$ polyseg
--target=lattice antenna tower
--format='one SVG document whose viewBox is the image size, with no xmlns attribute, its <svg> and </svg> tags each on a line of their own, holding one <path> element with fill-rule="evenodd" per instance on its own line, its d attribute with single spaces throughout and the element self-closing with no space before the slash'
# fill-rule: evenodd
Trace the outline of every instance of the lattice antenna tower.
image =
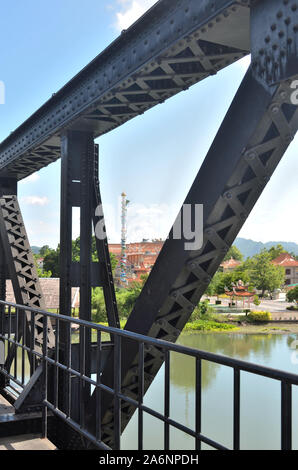
<svg viewBox="0 0 298 470">
<path fill-rule="evenodd" d="M 120 281 L 122 285 L 127 285 L 127 261 L 126 248 L 127 226 L 127 206 L 129 201 L 126 198 L 126 194 L 123 192 L 121 195 L 121 251 L 120 274 Z"/>
</svg>

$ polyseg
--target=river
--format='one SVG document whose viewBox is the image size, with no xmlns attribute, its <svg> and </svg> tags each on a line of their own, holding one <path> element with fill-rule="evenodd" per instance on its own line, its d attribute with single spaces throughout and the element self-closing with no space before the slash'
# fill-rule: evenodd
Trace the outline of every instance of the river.
<svg viewBox="0 0 298 470">
<path fill-rule="evenodd" d="M 240 441 L 241 449 L 279 449 L 281 437 L 280 428 L 280 383 L 276 381 L 251 374 L 241 372 L 241 432 Z M 298 339 L 297 335 L 264 334 L 210 333 L 183 333 L 179 339 L 179 343 L 189 347 L 196 348 L 291 372 L 298 373 L 298 364 L 292 363 L 291 358 L 293 351 L 290 346 L 293 341 Z M 202 368 L 202 434 L 230 448 L 233 441 L 233 373 L 231 368 L 203 361 Z M 195 378 L 194 359 L 175 353 L 171 353 L 170 417 L 194 430 L 195 423 L 195 392 Z M 163 449 L 163 423 L 145 413 L 144 418 L 144 450 L 154 450 Z M 144 404 L 163 414 L 164 371 L 162 368 L 145 396 Z M 194 439 L 171 427 L 170 436 L 170 450 L 194 450 Z M 123 434 L 121 444 L 123 450 L 136 449 L 137 437 L 137 414 L 135 414 Z M 293 448 L 298 449 L 298 409 L 298 388 L 293 386 Z M 202 444 L 202 449 L 210 449 L 207 445 Z"/>
</svg>

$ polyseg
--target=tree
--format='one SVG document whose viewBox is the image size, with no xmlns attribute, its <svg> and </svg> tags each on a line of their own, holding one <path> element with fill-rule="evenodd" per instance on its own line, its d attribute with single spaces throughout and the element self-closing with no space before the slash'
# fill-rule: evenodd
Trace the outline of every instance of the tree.
<svg viewBox="0 0 298 470">
<path fill-rule="evenodd" d="M 56 250 L 50 249 L 48 250 L 43 262 L 44 270 L 52 272 L 52 277 L 60 277 L 60 246 L 59 244 Z M 72 241 L 72 262 L 80 262 L 80 237 L 76 238 L 78 239 Z M 98 261 L 98 257 L 96 247 L 96 241 L 94 235 L 92 238 L 92 261 Z M 110 253 L 110 257 L 112 270 L 113 274 L 118 262 L 116 256 L 112 253 Z"/>
<path fill-rule="evenodd" d="M 295 288 L 290 289 L 287 293 L 286 297 L 287 297 L 288 302 L 292 302 L 298 304 L 298 286 L 293 287 Z"/>
<path fill-rule="evenodd" d="M 47 278 L 52 277 L 52 273 L 49 269 L 47 272 L 44 268 L 45 267 L 39 267 L 38 262 L 39 258 L 40 260 L 40 255 L 38 254 L 33 254 L 35 265 L 37 272 L 39 278 Z"/>
<path fill-rule="evenodd" d="M 56 250 L 52 249 L 50 250 L 44 258 L 43 265 L 44 271 L 51 271 L 52 275 L 51 277 L 57 278 L 60 277 L 60 266 L 59 262 L 60 252 L 60 247 L 59 244 Z"/>
<path fill-rule="evenodd" d="M 212 296 L 216 294 L 216 287 L 220 277 L 222 273 L 218 271 L 217 271 L 213 277 L 206 290 L 205 291 L 205 295 L 208 297 Z"/>
<path fill-rule="evenodd" d="M 232 258 L 238 261 L 243 261 L 243 255 L 239 249 L 234 245 L 232 245 L 232 246 L 229 250 L 224 259 L 224 261 L 228 260 Z"/>
<path fill-rule="evenodd" d="M 37 268 L 37 273 L 39 278 L 48 278 L 52 277 L 52 272 L 50 271 L 45 271 L 45 270 L 38 267 Z"/>
<path fill-rule="evenodd" d="M 248 272 L 243 269 L 241 264 L 236 270 L 225 272 L 217 271 L 205 292 L 207 296 L 215 295 L 219 296 L 225 293 L 225 288 L 231 291 L 233 286 L 231 285 L 237 283 L 240 279 L 245 283 L 249 282 L 249 277 Z"/>
<path fill-rule="evenodd" d="M 264 296 L 265 291 L 269 291 L 271 294 L 276 289 L 281 287 L 283 285 L 284 281 L 285 272 L 283 267 L 275 265 L 271 263 L 271 258 L 272 254 L 269 254 L 269 250 L 263 249 L 260 253 L 254 256 L 248 260 L 245 264 L 246 268 L 249 272 L 250 281 L 252 285 L 262 292 L 262 296 Z"/>
<path fill-rule="evenodd" d="M 51 251 L 53 250 L 48 246 L 50 245 L 45 245 L 40 248 L 38 256 L 43 258 Z"/>
<path fill-rule="evenodd" d="M 271 260 L 277 259 L 276 258 L 281 254 L 287 252 L 281 244 L 276 244 L 278 245 L 272 247 L 268 250 L 269 256 L 270 254 Z"/>
</svg>

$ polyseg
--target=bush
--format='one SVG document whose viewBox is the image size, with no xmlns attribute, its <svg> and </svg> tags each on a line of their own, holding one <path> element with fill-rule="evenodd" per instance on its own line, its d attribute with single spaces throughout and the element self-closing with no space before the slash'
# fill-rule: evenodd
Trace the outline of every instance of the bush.
<svg viewBox="0 0 298 470">
<path fill-rule="evenodd" d="M 286 296 L 288 301 L 289 302 L 293 302 L 297 304 L 298 304 L 298 286 L 296 286 L 288 291 Z"/>
<path fill-rule="evenodd" d="M 92 312 L 92 321 L 99 323 L 106 322 L 107 318 L 104 297 L 103 293 L 102 288 L 94 288 L 92 294 L 92 307 L 95 311 L 96 312 Z"/>
<path fill-rule="evenodd" d="M 253 304 L 257 306 L 260 305 L 261 301 L 260 302 L 259 297 L 260 296 L 256 295 L 254 297 L 253 303 L 255 303 Z"/>
<path fill-rule="evenodd" d="M 140 293 L 142 288 L 141 284 L 125 289 L 117 289 L 116 294 L 118 309 L 120 318 L 127 318 L 131 312 L 136 301 Z M 107 322 L 107 317 L 104 298 L 103 292 L 102 288 L 96 287 L 98 288 L 93 289 L 92 296 L 92 320 L 97 323 Z"/>
<path fill-rule="evenodd" d="M 213 317 L 214 309 L 210 306 L 206 300 L 202 301 L 204 302 L 200 302 L 193 312 L 189 321 L 192 322 L 199 320 L 205 320 L 212 319 Z"/>
<path fill-rule="evenodd" d="M 238 329 L 239 328 L 235 325 L 224 323 L 222 323 L 210 320 L 204 320 L 200 319 L 191 323 L 187 323 L 184 330 L 187 331 L 226 331 Z"/>
<path fill-rule="evenodd" d="M 270 321 L 272 318 L 271 314 L 270 312 L 262 311 L 252 311 L 247 315 L 247 319 L 252 322 L 257 323 L 261 323 Z"/>
</svg>

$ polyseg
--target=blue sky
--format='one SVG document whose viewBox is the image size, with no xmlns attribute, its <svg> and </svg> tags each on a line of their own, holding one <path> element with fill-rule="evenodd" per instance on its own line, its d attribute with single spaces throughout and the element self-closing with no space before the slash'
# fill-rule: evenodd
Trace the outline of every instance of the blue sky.
<svg viewBox="0 0 298 470">
<path fill-rule="evenodd" d="M 125 190 L 130 201 L 128 216 L 128 241 L 137 241 L 143 238 L 162 237 L 166 236 L 202 162 L 248 66 L 248 59 L 243 60 L 204 82 L 200 83 L 99 139 L 100 151 L 100 180 L 110 242 L 119 242 L 120 236 L 119 195 Z M 0 79 L 6 85 L 6 100 L 4 105 L 0 105 L 0 141 L 4 138 L 114 39 L 140 15 L 155 2 L 151 0 L 56 0 L 48 2 L 37 0 L 16 0 L 12 3 L 5 0 L 1 6 L 0 29 L 1 50 L 0 61 Z M 295 209 L 298 205 L 297 178 L 298 163 L 296 157 L 297 137 L 267 187 L 241 232 L 241 236 L 259 241 L 281 240 L 298 242 L 298 224 Z M 56 246 L 59 238 L 59 194 L 60 162 L 56 162 L 19 184 L 19 198 L 31 244 Z M 74 236 L 78 233 L 78 217 L 75 213 Z"/>
</svg>

